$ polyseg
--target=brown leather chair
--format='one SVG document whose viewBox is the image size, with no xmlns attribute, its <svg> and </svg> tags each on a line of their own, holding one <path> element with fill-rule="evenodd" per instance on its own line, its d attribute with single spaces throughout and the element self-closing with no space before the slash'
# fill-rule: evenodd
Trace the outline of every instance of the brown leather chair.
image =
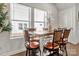
<svg viewBox="0 0 79 59">
<path fill-rule="evenodd" d="M 66 44 L 68 43 L 68 39 L 69 35 L 71 29 L 64 29 L 64 31 L 61 39 L 58 43 L 60 44 L 60 51 L 63 47 L 66 53 L 66 57 L 68 55 L 67 52 Z"/>
<path fill-rule="evenodd" d="M 39 36 L 35 35 L 34 32 L 35 31 L 37 30 L 34 28 L 28 28 L 28 30 L 29 34 L 33 41 L 39 41 Z"/>
<path fill-rule="evenodd" d="M 35 38 L 30 38 L 28 30 L 25 30 L 24 33 L 25 40 L 25 44 L 26 50 L 27 48 L 26 55 L 28 54 L 28 51 L 30 56 L 30 51 L 33 51 L 31 52 L 33 56 L 34 54 L 35 56 L 35 53 L 37 49 L 41 52 L 40 50 L 40 46 L 38 41 L 32 40 L 29 39 L 33 39 Z M 41 53 L 40 52 L 40 54 L 41 54 Z"/>
<path fill-rule="evenodd" d="M 54 31 L 53 35 L 52 33 L 53 37 L 52 40 L 53 38 L 52 42 L 47 42 L 44 46 L 44 50 L 48 50 L 50 53 L 51 56 L 51 52 L 52 50 L 54 55 L 56 52 L 58 56 L 59 54 L 59 45 L 57 41 L 60 40 L 61 40 L 62 32 L 63 31 L 59 31 L 55 30 Z"/>
</svg>

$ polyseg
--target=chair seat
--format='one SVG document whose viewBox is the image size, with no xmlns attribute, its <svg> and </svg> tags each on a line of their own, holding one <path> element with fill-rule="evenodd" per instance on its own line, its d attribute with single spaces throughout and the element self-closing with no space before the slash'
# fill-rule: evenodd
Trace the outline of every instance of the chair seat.
<svg viewBox="0 0 79 59">
<path fill-rule="evenodd" d="M 40 47 L 39 46 L 39 42 L 30 42 L 30 43 L 29 45 L 29 41 L 27 44 L 27 48 L 31 48 L 32 49 Z"/>
<path fill-rule="evenodd" d="M 53 45 L 52 42 L 46 42 L 48 43 L 44 45 L 45 48 L 50 49 L 55 49 L 59 48 L 59 45 L 55 43 Z"/>
<path fill-rule="evenodd" d="M 35 49 L 33 48 L 38 48 L 39 46 L 39 37 L 37 36 L 33 36 L 35 37 L 31 37 L 30 43 L 28 42 L 27 41 L 26 47 L 28 48 Z"/>
</svg>

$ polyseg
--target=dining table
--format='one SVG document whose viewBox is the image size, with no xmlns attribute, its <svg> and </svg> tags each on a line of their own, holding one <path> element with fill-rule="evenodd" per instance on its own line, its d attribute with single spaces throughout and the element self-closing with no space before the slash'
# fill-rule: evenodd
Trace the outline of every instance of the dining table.
<svg viewBox="0 0 79 59">
<path fill-rule="evenodd" d="M 42 31 L 38 32 L 34 31 L 36 32 L 30 33 L 30 37 L 39 36 L 40 40 L 39 41 L 40 44 L 41 56 L 45 55 L 43 53 L 43 47 L 45 43 L 45 36 L 50 35 L 48 34 L 52 34 L 53 37 L 53 32 Z M 53 39 L 53 38 L 52 37 L 52 39 Z"/>
<path fill-rule="evenodd" d="M 52 34 L 52 38 L 51 43 L 53 39 L 54 32 L 55 28 L 52 32 L 46 31 L 35 31 L 28 33 L 30 34 L 30 38 L 38 36 L 39 37 L 39 41 L 41 53 L 41 56 L 44 56 L 43 52 L 44 44 L 46 43 L 46 39 L 45 36 L 50 36 L 48 35 Z M 64 29 L 59 29 L 61 28 L 55 30 L 62 30 L 63 33 Z M 48 40 L 50 40 L 49 37 Z"/>
</svg>

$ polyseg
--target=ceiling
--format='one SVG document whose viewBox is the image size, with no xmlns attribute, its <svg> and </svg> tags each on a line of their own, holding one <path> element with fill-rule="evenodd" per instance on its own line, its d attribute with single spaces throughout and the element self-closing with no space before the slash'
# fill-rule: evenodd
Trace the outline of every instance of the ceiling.
<svg viewBox="0 0 79 59">
<path fill-rule="evenodd" d="M 72 7 L 73 6 L 76 4 L 78 4 L 79 6 L 79 3 L 53 3 L 51 4 L 56 5 L 57 9 L 60 10 L 61 10 Z M 23 2 L 23 4 L 24 4 L 24 3 Z M 25 3 L 25 5 L 26 5 L 26 4 Z"/>
<path fill-rule="evenodd" d="M 57 8 L 60 10 L 65 9 L 71 7 L 75 5 L 75 3 L 56 3 Z"/>
</svg>

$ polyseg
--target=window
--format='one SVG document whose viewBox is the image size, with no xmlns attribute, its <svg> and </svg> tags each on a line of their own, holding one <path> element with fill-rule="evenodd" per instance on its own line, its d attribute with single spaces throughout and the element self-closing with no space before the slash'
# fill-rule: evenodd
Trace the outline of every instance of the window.
<svg viewBox="0 0 79 59">
<path fill-rule="evenodd" d="M 17 33 L 20 38 L 20 35 L 22 35 L 24 30 L 25 30 L 25 29 L 30 27 L 30 22 L 31 12 L 31 8 L 23 5 L 22 4 L 18 4 L 14 3 L 15 4 L 11 4 L 11 20 L 12 26 L 11 37 L 15 37 L 13 36 L 17 37 Z"/>
<path fill-rule="evenodd" d="M 41 11 L 43 10 L 37 9 L 35 7 L 34 12 L 34 29 L 35 27 L 37 32 L 43 31 L 43 28 L 46 27 L 47 21 L 47 12 L 45 11 Z"/>
<path fill-rule="evenodd" d="M 38 32 L 42 31 L 44 27 L 47 27 L 47 12 L 39 9 L 33 8 L 21 4 L 14 3 L 10 5 L 12 7 L 10 7 L 11 10 L 10 10 L 10 14 L 12 15 L 10 17 L 11 17 L 12 31 L 11 31 L 11 36 L 10 37 L 11 37 L 11 39 L 22 38 L 22 37 L 25 37 L 23 36 L 23 33 L 25 29 L 30 28 L 30 27 L 33 27 L 32 25 L 34 25 L 34 28 L 36 28 L 36 30 Z M 35 19 L 33 20 L 33 19 Z M 32 16 L 31 15 L 32 15 Z M 32 21 L 33 21 L 33 22 Z"/>
</svg>

